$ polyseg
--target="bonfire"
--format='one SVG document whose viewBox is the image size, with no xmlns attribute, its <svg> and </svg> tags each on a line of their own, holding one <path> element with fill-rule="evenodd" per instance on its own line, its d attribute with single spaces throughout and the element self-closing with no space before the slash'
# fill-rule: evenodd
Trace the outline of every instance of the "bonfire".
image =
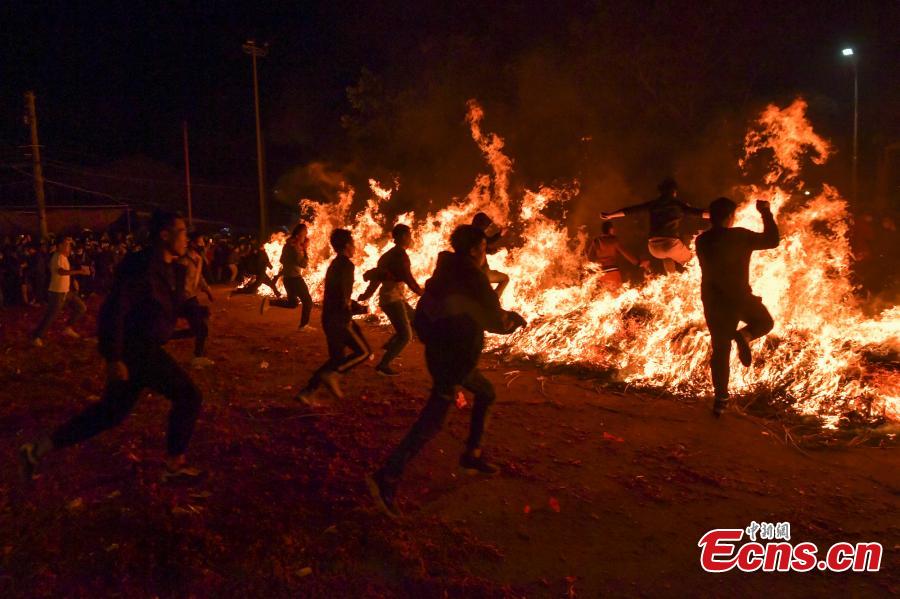
<svg viewBox="0 0 900 599">
<path fill-rule="evenodd" d="M 316 299 L 329 261 L 328 235 L 334 227 L 350 227 L 357 242 L 359 271 L 371 268 L 391 243 L 385 232 L 398 221 L 414 229 L 414 246 L 409 250 L 414 275 L 422 282 L 429 276 L 453 229 L 482 211 L 512 231 L 513 242 L 490 258 L 492 268 L 508 273 L 512 280 L 503 297 L 504 306 L 522 313 L 531 324 L 510 337 L 490 337 L 488 347 L 511 358 L 524 359 L 544 365 L 570 365 L 606 374 L 608 379 L 639 388 L 660 389 L 677 395 L 704 396 L 712 391 L 708 368 L 710 345 L 700 299 L 700 267 L 695 257 L 683 271 L 610 292 L 585 262 L 582 251 L 587 239 L 545 213 L 552 204 L 565 204 L 578 194 L 578 182 L 559 188 L 543 187 L 512 199 L 508 189 L 513 162 L 505 153 L 502 137 L 482 131 L 483 110 L 474 99 L 468 103 L 467 123 L 492 172 L 478 175 L 469 194 L 438 211 L 418 217 L 408 212 L 386 223 L 385 210 L 400 181 L 386 187 L 370 179 L 370 196 L 362 210 L 353 211 L 355 190 L 345 186 L 337 202 L 324 204 L 307 199 L 300 200 L 300 211 L 310 227 L 310 266 L 305 277 Z M 730 387 L 734 394 L 762 394 L 800 414 L 816 417 L 825 428 L 835 428 L 843 421 L 900 420 L 900 387 L 895 376 L 876 367 L 877 358 L 896 356 L 900 343 L 900 306 L 867 317 L 851 283 L 852 254 L 848 237 L 851 221 L 846 202 L 835 187 L 825 184 L 813 193 L 801 179 L 801 168 L 822 165 L 832 154 L 831 144 L 816 134 L 806 117 L 806 101 L 798 99 L 784 109 L 770 104 L 754 122 L 744 141 L 743 170 L 763 160 L 766 172 L 759 182 L 733 190 L 738 206 L 736 225 L 759 231 L 762 225 L 753 206 L 756 200 L 770 201 L 783 237 L 778 249 L 755 253 L 751 265 L 751 285 L 770 310 L 776 322 L 773 332 L 754 343 L 755 362 L 746 369 L 732 356 Z M 266 247 L 273 265 L 277 265 L 285 238 L 277 235 Z M 365 285 L 358 277 L 356 293 Z"/>
</svg>

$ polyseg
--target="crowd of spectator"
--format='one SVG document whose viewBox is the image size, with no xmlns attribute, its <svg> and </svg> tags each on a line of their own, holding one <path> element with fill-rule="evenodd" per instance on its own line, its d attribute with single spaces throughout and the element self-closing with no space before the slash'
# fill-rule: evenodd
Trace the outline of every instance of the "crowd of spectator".
<svg viewBox="0 0 900 599">
<path fill-rule="evenodd" d="M 104 294 L 109 288 L 115 268 L 127 253 L 140 250 L 142 246 L 141 236 L 122 233 L 99 233 L 85 231 L 79 235 L 69 237 L 53 235 L 43 242 L 27 234 L 14 237 L 7 235 L 0 238 L 0 306 L 23 305 L 37 306 L 47 304 L 50 278 L 50 261 L 58 243 L 64 239 L 71 238 L 73 242 L 69 261 L 73 271 L 86 267 L 86 274 L 72 276 L 73 288 L 83 299 L 95 293 Z M 240 284 L 245 278 L 256 274 L 258 245 L 255 238 L 217 234 L 210 236 L 205 256 L 204 275 L 208 282 Z"/>
</svg>

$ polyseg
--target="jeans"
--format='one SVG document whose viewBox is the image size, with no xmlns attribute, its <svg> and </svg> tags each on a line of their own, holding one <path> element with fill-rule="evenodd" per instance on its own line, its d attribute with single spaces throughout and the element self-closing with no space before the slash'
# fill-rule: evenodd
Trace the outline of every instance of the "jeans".
<svg viewBox="0 0 900 599">
<path fill-rule="evenodd" d="M 301 277 L 284 277 L 283 282 L 287 295 L 287 299 L 278 299 L 270 301 L 270 306 L 292 309 L 297 307 L 298 303 L 302 304 L 302 308 L 300 326 L 305 326 L 309 323 L 311 315 L 313 302 L 309 291 L 304 279 Z"/>
<path fill-rule="evenodd" d="M 100 401 L 91 405 L 54 431 L 51 437 L 54 448 L 67 447 L 89 439 L 119 424 L 130 414 L 145 387 L 161 393 L 171 401 L 172 405 L 169 415 L 167 438 L 167 453 L 171 456 L 179 456 L 185 452 L 191 438 L 202 401 L 202 396 L 187 374 L 161 346 L 148 345 L 137 348 L 127 348 L 123 359 L 129 370 L 129 380 L 108 382 Z"/>
<path fill-rule="evenodd" d="M 33 338 L 42 338 L 46 333 L 49 327 L 66 305 L 71 304 L 73 312 L 68 321 L 67 326 L 71 326 L 75 324 L 83 317 L 86 312 L 86 306 L 75 290 L 68 292 L 49 292 L 48 304 L 46 310 L 42 319 L 32 335 Z"/>
<path fill-rule="evenodd" d="M 406 466 L 441 429 L 449 409 L 455 402 L 456 387 L 460 386 L 474 393 L 474 404 L 472 410 L 469 435 L 466 444 L 467 453 L 479 448 L 486 428 L 490 408 L 496 397 L 493 386 L 476 367 L 461 380 L 453 380 L 435 367 L 437 360 L 429 360 L 429 351 L 426 347 L 426 357 L 434 382 L 429 398 L 416 421 L 397 447 L 388 458 L 382 471 L 386 480 L 394 482 L 400 478 Z"/>
<path fill-rule="evenodd" d="M 395 330 L 394 334 L 388 341 L 384 347 L 386 351 L 380 362 L 380 366 L 388 366 L 392 360 L 396 358 L 408 344 L 412 337 L 411 321 L 414 316 L 414 312 L 407 302 L 403 301 L 388 302 L 390 303 L 381 304 L 381 308 L 388 317 Z"/>
<path fill-rule="evenodd" d="M 744 297 L 731 298 L 710 294 L 702 294 L 705 315 L 711 339 L 712 352 L 710 364 L 712 380 L 716 398 L 727 398 L 730 372 L 729 364 L 732 342 L 737 334 L 747 330 L 751 339 L 763 336 L 773 329 L 774 321 L 759 297 L 748 294 Z M 738 332 L 738 325 L 741 320 L 748 324 Z"/>
</svg>

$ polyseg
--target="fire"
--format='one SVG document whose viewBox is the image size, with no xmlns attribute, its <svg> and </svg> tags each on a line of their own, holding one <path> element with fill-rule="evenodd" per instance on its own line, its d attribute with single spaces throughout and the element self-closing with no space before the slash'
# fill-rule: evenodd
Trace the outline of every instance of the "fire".
<svg viewBox="0 0 900 599">
<path fill-rule="evenodd" d="M 511 201 L 508 188 L 513 161 L 503 153 L 503 139 L 482 131 L 483 110 L 475 100 L 469 100 L 466 121 L 492 172 L 478 175 L 469 196 L 421 219 L 408 212 L 396 220 L 414 227 L 414 246 L 410 251 L 413 273 L 424 283 L 454 227 L 481 211 L 516 229 L 518 242 L 488 258 L 493 268 L 507 273 L 512 280 L 503 297 L 504 306 L 522 313 L 531 324 L 510 337 L 490 337 L 489 346 L 500 353 L 545 364 L 571 364 L 611 373 L 615 379 L 639 387 L 659 388 L 678 394 L 702 395 L 711 392 L 708 368 L 709 342 L 699 295 L 700 271 L 696 258 L 681 273 L 654 278 L 638 287 L 626 287 L 614 294 L 604 288 L 582 258 L 585 235 L 571 236 L 566 225 L 543 214 L 550 203 L 565 203 L 578 193 L 577 183 L 567 188 L 526 191 L 520 202 Z M 758 358 L 750 368 L 743 368 L 733 356 L 731 387 L 735 393 L 764 392 L 789 403 L 798 413 L 818 416 L 826 427 L 835 427 L 840 417 L 855 413 L 868 420 L 900 417 L 900 386 L 872 377 L 866 363 L 867 353 L 896 351 L 900 345 L 900 307 L 895 306 L 874 317 L 866 317 L 854 296 L 850 276 L 852 257 L 848 240 L 849 216 L 846 203 L 835 188 L 826 184 L 818 195 L 803 196 L 799 177 L 803 158 L 822 165 L 831 152 L 829 143 L 816 134 L 806 118 L 806 103 L 800 98 L 787 107 L 767 106 L 746 137 L 742 168 L 761 156 L 770 160 L 763 184 L 740 188 L 737 225 L 757 230 L 762 227 L 753 205 L 756 199 L 770 200 L 783 237 L 778 249 L 756 253 L 751 264 L 751 284 L 776 319 L 775 330 L 753 346 Z M 358 244 L 356 262 L 361 271 L 372 267 L 390 243 L 382 210 L 392 191 L 370 179 L 371 196 L 363 210 L 351 215 L 354 191 L 346 187 L 335 204 L 300 201 L 301 212 L 310 227 L 310 265 L 306 277 L 315 298 L 319 294 L 329 257 L 328 236 L 333 227 L 350 227 Z M 266 248 L 276 266 L 284 238 L 275 238 Z M 356 294 L 365 286 L 358 277 Z"/>
</svg>

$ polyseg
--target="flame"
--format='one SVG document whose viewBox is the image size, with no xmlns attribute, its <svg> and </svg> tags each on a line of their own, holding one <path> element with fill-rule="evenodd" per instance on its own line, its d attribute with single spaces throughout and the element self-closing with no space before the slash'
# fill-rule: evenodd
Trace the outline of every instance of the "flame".
<svg viewBox="0 0 900 599">
<path fill-rule="evenodd" d="M 600 273 L 588 269 L 582 256 L 586 237 L 582 232 L 572 239 L 565 225 L 543 214 L 550 203 L 565 203 L 578 193 L 577 182 L 568 187 L 527 191 L 515 206 L 508 191 L 512 160 L 503 153 L 503 139 L 482 130 L 483 110 L 475 100 L 468 101 L 467 123 L 493 174 L 478 174 L 469 196 L 419 220 L 410 212 L 396 218 L 414 228 L 414 244 L 410 251 L 413 274 L 424 283 L 454 228 L 482 210 L 500 224 L 515 224 L 521 243 L 490 256 L 491 267 L 509 274 L 511 281 L 503 297 L 505 307 L 520 312 L 531 324 L 512 336 L 489 336 L 489 348 L 542 364 L 570 364 L 610 372 L 616 379 L 634 386 L 664 389 L 677 394 L 703 395 L 711 391 L 708 366 L 710 346 L 699 294 L 701 269 L 694 258 L 683 271 L 611 293 L 600 281 Z M 801 98 L 784 108 L 768 105 L 746 136 L 742 168 L 758 157 L 769 158 L 762 184 L 742 187 L 736 225 L 759 230 L 762 224 L 753 204 L 758 199 L 770 201 L 783 237 L 778 249 L 755 253 L 751 263 L 751 284 L 775 318 L 776 328 L 764 339 L 755 341 L 754 351 L 761 359 L 744 369 L 733 355 L 730 382 L 733 393 L 765 392 L 790 404 L 799 413 L 817 416 L 826 427 L 835 427 L 840 418 L 854 412 L 870 420 L 900 417 L 900 384 L 873 376 L 866 364 L 866 352 L 895 351 L 900 347 L 900 307 L 894 306 L 873 317 L 866 317 L 852 293 L 848 206 L 835 187 L 825 185 L 817 195 L 795 194 L 804 186 L 799 177 L 803 158 L 822 165 L 831 153 L 830 144 L 815 133 L 806 116 L 806 103 Z M 351 215 L 354 191 L 345 186 L 336 204 L 300 201 L 301 212 L 310 226 L 310 266 L 305 277 L 316 298 L 331 254 L 327 238 L 334 227 L 351 228 L 358 248 L 355 261 L 362 271 L 372 267 L 390 244 L 382 210 L 392 191 L 370 179 L 371 197 L 361 211 Z M 265 246 L 276 267 L 284 236 Z M 365 286 L 357 277 L 355 294 Z"/>
</svg>

